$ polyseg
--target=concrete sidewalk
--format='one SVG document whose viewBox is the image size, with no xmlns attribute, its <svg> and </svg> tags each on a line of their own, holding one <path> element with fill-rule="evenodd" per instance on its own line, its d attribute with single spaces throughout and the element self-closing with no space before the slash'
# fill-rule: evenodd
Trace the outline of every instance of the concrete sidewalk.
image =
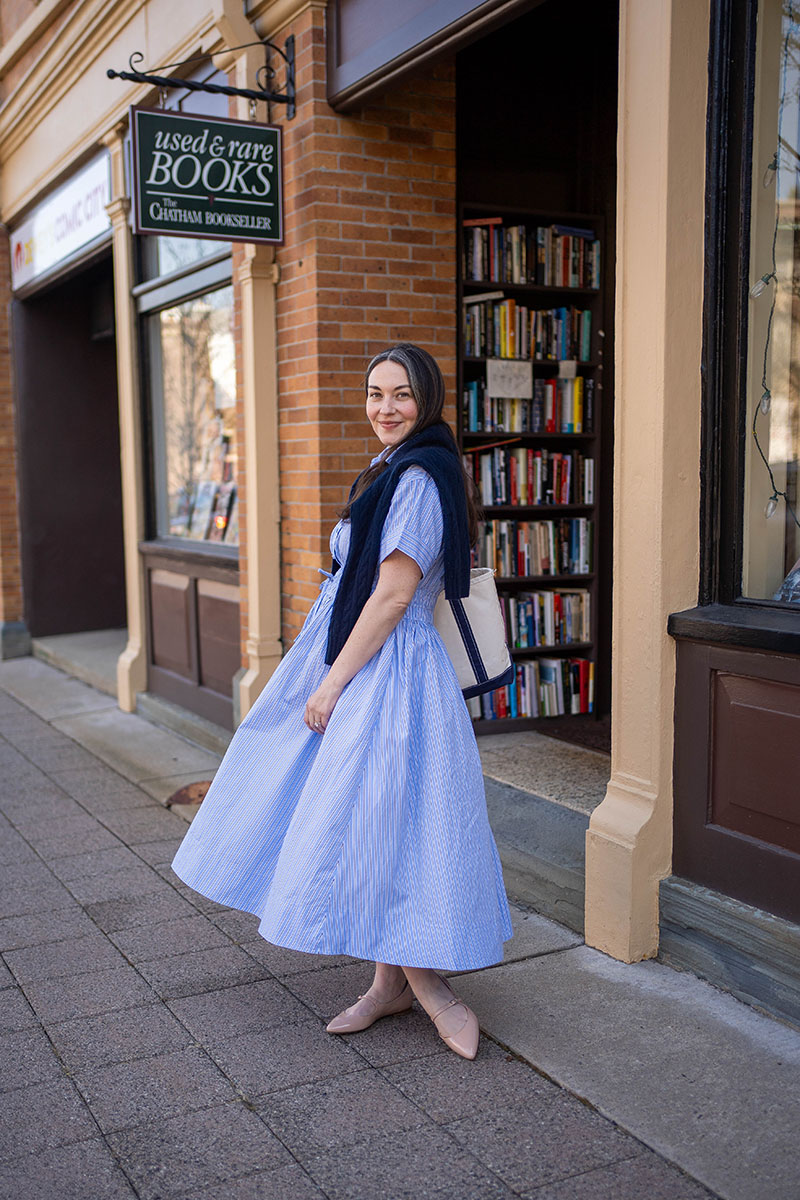
<svg viewBox="0 0 800 1200">
<path fill-rule="evenodd" d="M 506 965 L 460 977 L 458 988 L 479 1014 L 486 1035 L 476 1062 L 467 1064 L 444 1047 L 424 1014 L 415 1011 L 343 1040 L 324 1034 L 324 1022 L 369 984 L 368 964 L 301 955 L 271 947 L 257 936 L 255 918 L 216 906 L 184 887 L 168 869 L 187 822 L 162 804 L 178 786 L 213 775 L 216 756 L 115 707 L 109 698 L 33 659 L 0 663 L 0 1057 L 0 1196 L 93 1200 L 122 1197 L 246 1200 L 449 1196 L 461 1200 L 521 1196 L 549 1200 L 695 1200 L 708 1196 L 779 1200 L 797 1197 L 796 1148 L 800 1116 L 800 1035 L 693 978 L 652 962 L 628 968 L 584 946 L 573 932 L 518 907 Z"/>
</svg>

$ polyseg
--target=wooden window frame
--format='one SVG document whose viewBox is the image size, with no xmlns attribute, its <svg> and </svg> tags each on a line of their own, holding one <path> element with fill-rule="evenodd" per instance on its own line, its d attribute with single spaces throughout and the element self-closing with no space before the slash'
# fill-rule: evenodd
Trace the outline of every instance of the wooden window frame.
<svg viewBox="0 0 800 1200">
<path fill-rule="evenodd" d="M 747 329 L 750 275 L 751 184 L 758 0 L 711 0 L 707 127 L 701 437 L 700 578 L 697 608 L 669 616 L 668 629 L 670 635 L 757 649 L 800 653 L 800 623 L 796 607 L 742 596 L 745 450 L 749 433 L 747 405 Z"/>
</svg>

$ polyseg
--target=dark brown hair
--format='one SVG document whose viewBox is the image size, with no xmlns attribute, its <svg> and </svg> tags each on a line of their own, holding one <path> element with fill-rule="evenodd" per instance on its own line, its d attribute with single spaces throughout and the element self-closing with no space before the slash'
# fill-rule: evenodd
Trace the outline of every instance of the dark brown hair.
<svg viewBox="0 0 800 1200">
<path fill-rule="evenodd" d="M 386 361 L 394 362 L 403 367 L 407 375 L 411 391 L 418 408 L 416 421 L 404 438 L 391 448 L 390 452 L 433 424 L 440 423 L 454 436 L 442 416 L 445 397 L 445 386 L 442 374 L 437 362 L 426 350 L 412 343 L 399 343 L 377 354 L 368 365 L 364 380 L 365 394 L 368 390 L 370 376 L 375 367 Z M 476 544 L 481 513 L 474 483 L 462 465 L 462 471 L 471 546 Z M 353 495 L 339 515 L 343 519 L 349 519 L 351 505 L 389 465 L 383 456 L 380 461 L 366 468 L 358 478 Z"/>
</svg>

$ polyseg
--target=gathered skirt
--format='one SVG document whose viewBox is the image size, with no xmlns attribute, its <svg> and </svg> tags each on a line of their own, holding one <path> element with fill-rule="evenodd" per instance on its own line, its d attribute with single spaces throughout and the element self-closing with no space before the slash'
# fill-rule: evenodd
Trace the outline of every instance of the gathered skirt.
<svg viewBox="0 0 800 1200">
<path fill-rule="evenodd" d="M 302 630 L 233 737 L 214 780 L 172 864 L 177 875 L 198 892 L 218 902 L 257 915 L 260 935 L 276 945 L 318 954 L 343 955 L 402 965 L 454 970 L 478 968 L 501 961 L 511 925 L 499 858 L 488 820 L 481 765 L 470 717 L 444 644 L 433 626 L 431 605 L 414 601 L 383 646 L 344 688 L 323 735 L 310 731 L 303 719 L 306 701 L 329 672 L 324 660 L 330 614 L 339 577 L 326 580 Z"/>
</svg>

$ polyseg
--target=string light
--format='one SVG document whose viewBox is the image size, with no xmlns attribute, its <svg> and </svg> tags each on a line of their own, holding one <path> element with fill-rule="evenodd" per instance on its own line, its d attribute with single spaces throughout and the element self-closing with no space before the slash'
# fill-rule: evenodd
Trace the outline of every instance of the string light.
<svg viewBox="0 0 800 1200">
<path fill-rule="evenodd" d="M 773 280 L 777 281 L 777 277 L 774 271 L 764 275 L 757 281 L 752 286 L 750 290 L 750 297 L 757 300 L 764 292 L 768 284 Z"/>
<path fill-rule="evenodd" d="M 775 180 L 778 168 L 778 153 L 777 149 L 772 160 L 766 167 L 762 181 L 762 185 L 766 190 Z"/>
<path fill-rule="evenodd" d="M 780 147 L 786 145 L 782 136 L 782 123 L 787 94 L 786 89 L 790 34 L 795 27 L 793 3 L 789 2 L 789 18 L 783 45 L 781 91 L 778 116 L 778 146 L 765 170 L 762 183 L 766 189 L 774 178 L 776 182 L 775 215 L 771 252 L 771 270 L 760 277 L 750 288 L 750 296 L 756 300 L 763 294 L 770 282 L 775 281 L 767 322 L 762 369 L 762 395 L 754 410 L 752 425 L 752 434 L 757 449 L 767 471 L 772 491 L 764 510 L 765 519 L 769 519 L 776 513 L 780 497 L 784 500 L 787 510 L 800 529 L 800 523 L 786 492 L 777 488 L 773 471 L 760 443 L 757 426 L 759 414 L 768 416 L 771 409 L 771 393 L 768 382 L 769 358 L 773 320 L 776 306 L 778 285 L 776 253 L 780 213 Z"/>
</svg>

